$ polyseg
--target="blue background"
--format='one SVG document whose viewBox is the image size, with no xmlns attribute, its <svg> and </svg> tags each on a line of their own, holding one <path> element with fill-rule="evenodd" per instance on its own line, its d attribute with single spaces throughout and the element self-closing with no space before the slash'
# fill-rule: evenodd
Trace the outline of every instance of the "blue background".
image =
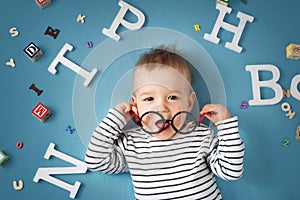
<svg viewBox="0 0 300 200">
<path fill-rule="evenodd" d="M 1 49 L 0 82 L 1 100 L 0 109 L 0 149 L 4 150 L 11 158 L 0 170 L 0 199 L 69 199 L 69 192 L 42 180 L 38 184 L 32 181 L 37 169 L 43 167 L 71 166 L 70 164 L 54 157 L 46 161 L 43 157 L 50 142 L 55 143 L 58 150 L 83 161 L 86 148 L 74 121 L 74 96 L 76 81 L 81 79 L 74 72 L 61 65 L 57 66 L 58 74 L 53 75 L 46 69 L 66 42 L 74 46 L 74 50 L 66 54 L 67 58 L 80 65 L 88 62 L 89 55 L 105 40 L 113 40 L 101 33 L 103 28 L 109 28 L 119 10 L 118 1 L 104 0 L 66 0 L 62 1 L 52 0 L 52 4 L 43 10 L 33 1 L 19 1 L 6 1 L 1 4 L 0 21 Z M 203 39 L 203 35 L 211 32 L 219 12 L 215 7 L 215 1 L 211 0 L 196 1 L 198 0 L 182 1 L 177 0 L 151 1 L 126 0 L 128 3 L 141 10 L 147 16 L 143 27 L 152 27 L 165 28 L 179 32 L 194 40 L 209 54 L 221 73 L 227 96 L 226 105 L 233 115 L 239 115 L 241 136 L 246 146 L 244 176 L 237 181 L 229 182 L 217 179 L 225 200 L 280 200 L 284 199 L 295 200 L 299 199 L 300 193 L 297 185 L 300 179 L 298 168 L 300 147 L 299 141 L 295 140 L 295 132 L 300 123 L 299 111 L 300 105 L 296 98 L 284 98 L 279 104 L 268 106 L 252 106 L 247 109 L 240 109 L 241 102 L 253 99 L 250 73 L 244 70 L 246 65 L 261 64 L 273 64 L 281 70 L 279 83 L 283 89 L 289 89 L 293 77 L 300 73 L 299 60 L 285 59 L 285 47 L 290 43 L 300 43 L 300 28 L 297 24 L 299 5 L 298 0 L 282 1 L 259 1 L 250 0 L 246 5 L 237 0 L 231 0 L 229 6 L 233 9 L 231 14 L 226 16 L 226 21 L 232 24 L 238 24 L 236 15 L 239 10 L 255 17 L 254 23 L 247 24 L 239 44 L 244 50 L 239 54 L 224 47 L 226 41 L 231 41 L 233 34 L 227 31 L 220 31 L 218 36 L 222 39 L 218 45 Z M 107 175 L 89 172 L 84 174 L 54 176 L 71 184 L 79 180 L 82 184 L 75 199 L 134 199 L 133 192 L 129 174 Z M 98 85 L 96 95 L 95 112 L 99 121 L 109 107 L 109 103 L 101 104 L 99 98 L 105 98 L 110 103 L 110 89 Z M 53 114 L 44 124 L 31 115 L 31 110 L 40 101 L 50 108 Z M 25 56 L 23 50 L 31 41 L 43 50 L 44 55 L 35 63 Z M 296 113 L 293 119 L 287 118 L 280 105 L 284 101 L 288 102 Z M 48 26 L 59 29 L 60 33 L 56 39 L 44 34 Z M 24 180 L 24 189 L 16 192 L 11 185 L 14 180 Z M 121 60 L 121 64 L 131 64 L 137 56 L 134 51 L 129 57 Z M 28 88 L 33 83 L 44 92 L 39 96 Z M 18 37 L 11 37 L 9 30 L 16 26 L 19 32 Z M 4 64 L 11 58 L 15 59 L 16 67 L 12 68 Z M 107 75 L 99 73 L 103 80 L 110 80 L 109 69 L 115 69 L 108 66 Z M 86 15 L 84 24 L 76 21 L 78 14 Z M 121 36 L 120 45 L 122 45 L 122 33 L 127 30 L 121 26 L 117 31 Z M 24 144 L 23 149 L 17 149 L 15 144 L 21 140 Z M 68 125 L 77 130 L 72 134 L 65 130 Z M 85 46 L 86 41 L 92 41 L 94 46 L 90 49 Z M 202 26 L 200 31 L 194 31 L 194 23 Z M 267 72 L 260 77 L 265 80 L 271 79 Z M 270 91 L 264 90 L 262 96 L 270 97 Z M 282 146 L 285 139 L 290 141 L 288 147 Z M 90 87 L 84 88 L 88 91 L 95 86 L 95 82 Z M 134 17 L 129 14 L 128 18 L 134 21 Z M 91 66 L 90 69 L 104 66 Z"/>
</svg>

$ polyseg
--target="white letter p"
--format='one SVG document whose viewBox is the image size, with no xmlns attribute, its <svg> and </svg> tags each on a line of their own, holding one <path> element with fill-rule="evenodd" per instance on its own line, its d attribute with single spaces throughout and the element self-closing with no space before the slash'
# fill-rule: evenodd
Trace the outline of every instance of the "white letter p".
<svg viewBox="0 0 300 200">
<path fill-rule="evenodd" d="M 111 26 L 109 29 L 103 28 L 102 33 L 115 40 L 118 41 L 120 40 L 120 37 L 117 33 L 116 35 L 116 31 L 120 24 L 121 24 L 125 27 L 131 30 L 136 30 L 140 29 L 143 25 L 145 21 L 145 17 L 143 13 L 141 11 L 127 3 L 121 0 L 118 4 L 121 8 L 118 13 Z M 123 19 L 126 14 L 129 9 L 133 14 L 134 14 L 137 16 L 138 20 L 136 23 L 131 23 Z"/>
</svg>

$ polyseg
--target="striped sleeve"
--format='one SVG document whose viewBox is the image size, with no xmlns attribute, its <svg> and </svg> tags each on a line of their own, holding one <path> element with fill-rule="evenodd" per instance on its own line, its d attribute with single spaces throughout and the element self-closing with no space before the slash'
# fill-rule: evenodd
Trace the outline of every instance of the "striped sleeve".
<svg viewBox="0 0 300 200">
<path fill-rule="evenodd" d="M 234 117 L 229 119 L 222 121 L 216 124 L 218 130 L 217 137 L 213 139 L 211 147 L 210 152 L 207 158 L 210 166 L 214 174 L 215 174 L 221 178 L 227 180 L 236 180 L 242 175 L 243 169 L 244 148 L 244 144 L 240 137 L 238 127 L 238 117 Z"/>
<path fill-rule="evenodd" d="M 111 108 L 108 113 L 108 114 L 103 120 L 96 128 L 93 133 L 88 146 L 85 158 L 85 162 L 88 168 L 92 171 L 99 171 L 104 173 L 111 174 L 120 173 L 128 171 L 128 167 L 123 153 L 119 145 L 119 143 L 125 144 L 117 140 L 122 140 L 119 138 L 122 128 L 126 125 L 126 120 L 123 115 L 116 110 Z"/>
</svg>

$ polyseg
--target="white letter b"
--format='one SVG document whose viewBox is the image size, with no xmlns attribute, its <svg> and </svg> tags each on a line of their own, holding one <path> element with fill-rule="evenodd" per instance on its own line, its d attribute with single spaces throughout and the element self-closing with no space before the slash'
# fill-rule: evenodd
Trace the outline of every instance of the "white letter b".
<svg viewBox="0 0 300 200">
<path fill-rule="evenodd" d="M 249 100 L 249 105 L 272 105 L 277 103 L 280 102 L 283 96 L 282 88 L 281 87 L 277 82 L 280 78 L 280 74 L 279 70 L 276 66 L 272 65 L 247 65 L 246 67 L 246 71 L 250 71 L 252 80 L 253 100 Z M 262 87 L 271 88 L 275 93 L 274 97 L 270 99 L 261 99 L 260 88 Z M 269 80 L 264 81 L 260 81 L 259 78 L 259 71 L 271 71 L 273 76 L 273 78 Z"/>
</svg>

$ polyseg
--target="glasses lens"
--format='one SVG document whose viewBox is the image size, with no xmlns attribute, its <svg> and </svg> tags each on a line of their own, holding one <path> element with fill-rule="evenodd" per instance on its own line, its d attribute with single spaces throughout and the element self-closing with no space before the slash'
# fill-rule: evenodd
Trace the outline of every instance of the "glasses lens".
<svg viewBox="0 0 300 200">
<path fill-rule="evenodd" d="M 193 132 L 196 127 L 198 123 L 196 119 L 192 114 L 188 112 L 183 111 L 178 113 L 173 117 L 173 125 L 177 130 L 177 132 L 184 134 L 190 133 Z"/>
<path fill-rule="evenodd" d="M 163 129 L 165 125 L 165 121 L 164 119 L 159 113 L 150 111 L 151 112 L 147 112 L 141 116 L 141 121 L 142 129 L 146 132 L 150 134 L 154 134 L 158 133 Z"/>
</svg>

